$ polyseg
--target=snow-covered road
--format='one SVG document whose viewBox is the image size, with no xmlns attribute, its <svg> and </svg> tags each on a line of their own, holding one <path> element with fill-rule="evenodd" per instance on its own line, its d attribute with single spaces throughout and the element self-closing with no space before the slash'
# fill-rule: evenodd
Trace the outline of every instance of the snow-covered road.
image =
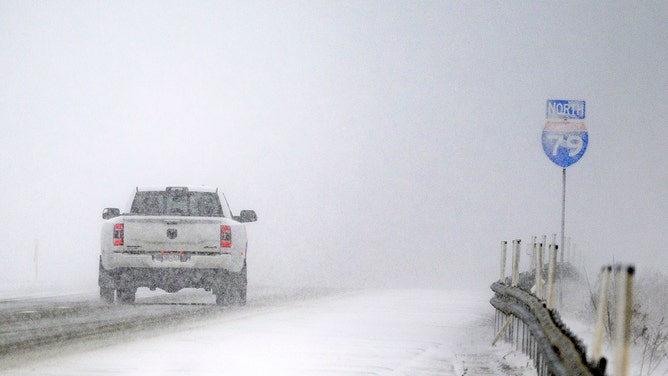
<svg viewBox="0 0 668 376">
<path fill-rule="evenodd" d="M 29 354 L 0 372 L 9 375 L 184 375 L 362 375 L 528 375 L 535 374 L 527 359 L 513 352 L 509 345 L 501 344 L 491 348 L 493 308 L 489 305 L 490 291 L 387 290 L 351 292 L 279 304 L 233 308 L 219 316 L 164 329 L 129 336 L 120 334 L 104 339 L 89 340 L 63 347 L 37 359 Z"/>
</svg>

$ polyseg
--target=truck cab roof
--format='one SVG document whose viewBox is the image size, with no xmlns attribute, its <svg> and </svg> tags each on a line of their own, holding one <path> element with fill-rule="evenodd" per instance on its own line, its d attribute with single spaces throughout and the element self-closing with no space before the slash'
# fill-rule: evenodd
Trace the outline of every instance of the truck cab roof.
<svg viewBox="0 0 668 376">
<path fill-rule="evenodd" d="M 151 186 L 137 186 L 136 190 L 137 192 L 144 191 L 181 191 L 186 192 L 190 191 L 199 192 L 218 192 L 217 188 L 209 186 L 181 185 L 153 185 Z"/>
</svg>

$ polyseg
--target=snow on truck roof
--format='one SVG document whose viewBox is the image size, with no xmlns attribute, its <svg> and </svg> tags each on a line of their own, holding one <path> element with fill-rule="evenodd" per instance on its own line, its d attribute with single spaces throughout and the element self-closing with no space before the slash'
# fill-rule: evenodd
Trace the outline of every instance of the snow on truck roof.
<svg viewBox="0 0 668 376">
<path fill-rule="evenodd" d="M 181 190 L 185 191 L 208 192 L 216 192 L 219 190 L 215 187 L 207 186 L 182 185 L 181 185 L 156 185 L 152 186 L 137 186 L 136 191 L 177 191 Z"/>
</svg>

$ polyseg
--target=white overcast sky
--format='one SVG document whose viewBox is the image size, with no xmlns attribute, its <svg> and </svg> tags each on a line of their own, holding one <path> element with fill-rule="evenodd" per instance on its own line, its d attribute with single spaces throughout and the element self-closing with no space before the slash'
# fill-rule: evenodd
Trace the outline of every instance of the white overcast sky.
<svg viewBox="0 0 668 376">
<path fill-rule="evenodd" d="M 249 275 L 257 283 L 442 286 L 474 281 L 486 284 L 497 277 L 499 241 L 560 232 L 561 168 L 549 161 L 540 146 L 547 99 L 579 99 L 587 101 L 588 150 L 580 161 L 567 169 L 567 235 L 594 267 L 620 260 L 668 271 L 668 131 L 665 123 L 668 112 L 668 2 L 396 1 L 221 2 L 217 1 L 0 1 L 0 240 L 0 280 L 32 280 L 35 248 L 39 250 L 39 281 L 71 281 L 95 287 L 102 208 L 123 207 L 136 184 L 205 184 L 223 188 L 234 211 L 256 209 L 260 221 L 250 226 Z"/>
</svg>

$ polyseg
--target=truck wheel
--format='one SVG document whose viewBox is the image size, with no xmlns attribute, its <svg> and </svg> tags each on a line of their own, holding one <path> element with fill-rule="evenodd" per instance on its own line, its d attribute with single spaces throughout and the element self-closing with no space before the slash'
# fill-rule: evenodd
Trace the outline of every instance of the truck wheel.
<svg viewBox="0 0 668 376">
<path fill-rule="evenodd" d="M 246 305 L 247 295 L 247 266 L 245 262 L 242 270 L 236 278 L 235 278 L 237 294 L 238 294 L 238 305 L 242 306 Z"/>
<path fill-rule="evenodd" d="M 117 297 L 120 303 L 125 304 L 130 304 L 134 303 L 136 294 L 136 289 L 131 288 L 127 288 L 125 289 L 118 289 L 117 292 Z"/>
<path fill-rule="evenodd" d="M 108 304 L 113 304 L 115 291 L 113 288 L 110 288 L 100 287 L 100 296 L 103 301 Z"/>
</svg>

